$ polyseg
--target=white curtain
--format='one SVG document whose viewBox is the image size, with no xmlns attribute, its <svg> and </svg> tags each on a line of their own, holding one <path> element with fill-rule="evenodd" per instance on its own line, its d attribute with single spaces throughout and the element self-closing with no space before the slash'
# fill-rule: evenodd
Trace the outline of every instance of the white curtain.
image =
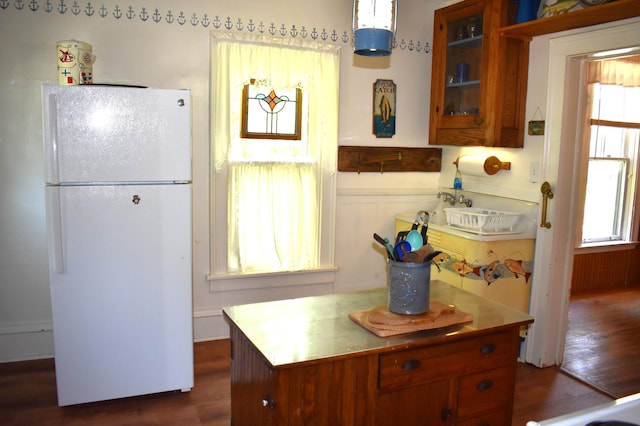
<svg viewBox="0 0 640 426">
<path fill-rule="evenodd" d="M 338 137 L 339 47 L 290 39 L 239 38 L 229 34 L 214 34 L 212 45 L 211 122 L 213 170 L 217 178 L 227 178 L 227 272 L 285 271 L 314 269 L 319 263 L 322 201 L 321 195 L 323 175 L 335 173 Z M 242 89 L 252 78 L 274 88 L 301 88 L 303 93 L 302 141 L 244 140 L 240 138 L 242 106 Z"/>
<path fill-rule="evenodd" d="M 609 60 L 591 61 L 588 65 L 588 70 L 587 83 L 592 84 L 597 83 L 604 84 L 619 85 L 629 87 L 640 87 L 640 56 L 636 55 L 631 57 Z"/>
<path fill-rule="evenodd" d="M 589 62 L 587 70 L 587 80 L 590 99 L 594 99 L 593 90 L 607 91 L 607 96 L 601 96 L 609 102 L 592 105 L 589 118 L 596 118 L 602 120 L 609 120 L 630 123 L 640 123 L 640 55 L 624 58 Z"/>
</svg>

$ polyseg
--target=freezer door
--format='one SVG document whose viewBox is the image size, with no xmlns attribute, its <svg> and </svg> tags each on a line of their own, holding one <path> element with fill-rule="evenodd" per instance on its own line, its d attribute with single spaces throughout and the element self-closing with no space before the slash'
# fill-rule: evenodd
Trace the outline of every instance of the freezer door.
<svg viewBox="0 0 640 426">
<path fill-rule="evenodd" d="M 47 183 L 91 182 L 191 181 L 190 94 L 189 90 L 173 90 L 117 87 L 84 85 L 86 86 L 43 86 L 44 149 L 45 153 L 45 176 Z"/>
<path fill-rule="evenodd" d="M 171 185 L 47 187 L 47 219 L 50 255 L 50 278 L 53 320 L 56 376 L 59 406 L 181 389 L 185 390 L 193 387 L 192 277 L 191 246 L 191 184 Z"/>
</svg>

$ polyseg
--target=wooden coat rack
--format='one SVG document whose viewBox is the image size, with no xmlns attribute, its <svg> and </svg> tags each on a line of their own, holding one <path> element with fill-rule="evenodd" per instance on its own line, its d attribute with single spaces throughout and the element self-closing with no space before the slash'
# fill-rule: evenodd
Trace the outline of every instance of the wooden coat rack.
<svg viewBox="0 0 640 426">
<path fill-rule="evenodd" d="M 388 172 L 437 172 L 441 171 L 441 164 L 442 152 L 441 148 L 419 148 L 385 147 L 347 146 L 338 146 L 338 170 L 344 172 L 377 172 L 381 173 Z"/>
</svg>

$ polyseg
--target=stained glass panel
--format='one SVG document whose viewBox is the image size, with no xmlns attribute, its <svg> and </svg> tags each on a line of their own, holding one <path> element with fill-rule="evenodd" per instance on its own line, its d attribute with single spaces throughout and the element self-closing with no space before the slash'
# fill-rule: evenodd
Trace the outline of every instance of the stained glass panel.
<svg viewBox="0 0 640 426">
<path fill-rule="evenodd" d="M 302 96 L 301 89 L 297 88 L 290 89 L 274 88 L 252 84 L 246 84 L 243 89 L 243 109 L 241 137 L 246 138 L 275 139 L 284 139 L 301 140 L 301 124 Z"/>
</svg>

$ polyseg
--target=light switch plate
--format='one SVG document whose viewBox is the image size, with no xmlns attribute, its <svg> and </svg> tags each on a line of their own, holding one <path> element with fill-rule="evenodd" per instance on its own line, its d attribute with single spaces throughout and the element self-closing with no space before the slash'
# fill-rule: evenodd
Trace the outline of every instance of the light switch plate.
<svg viewBox="0 0 640 426">
<path fill-rule="evenodd" d="M 529 182 L 532 183 L 539 183 L 540 181 L 540 163 L 538 162 L 534 162 L 529 164 Z"/>
</svg>

